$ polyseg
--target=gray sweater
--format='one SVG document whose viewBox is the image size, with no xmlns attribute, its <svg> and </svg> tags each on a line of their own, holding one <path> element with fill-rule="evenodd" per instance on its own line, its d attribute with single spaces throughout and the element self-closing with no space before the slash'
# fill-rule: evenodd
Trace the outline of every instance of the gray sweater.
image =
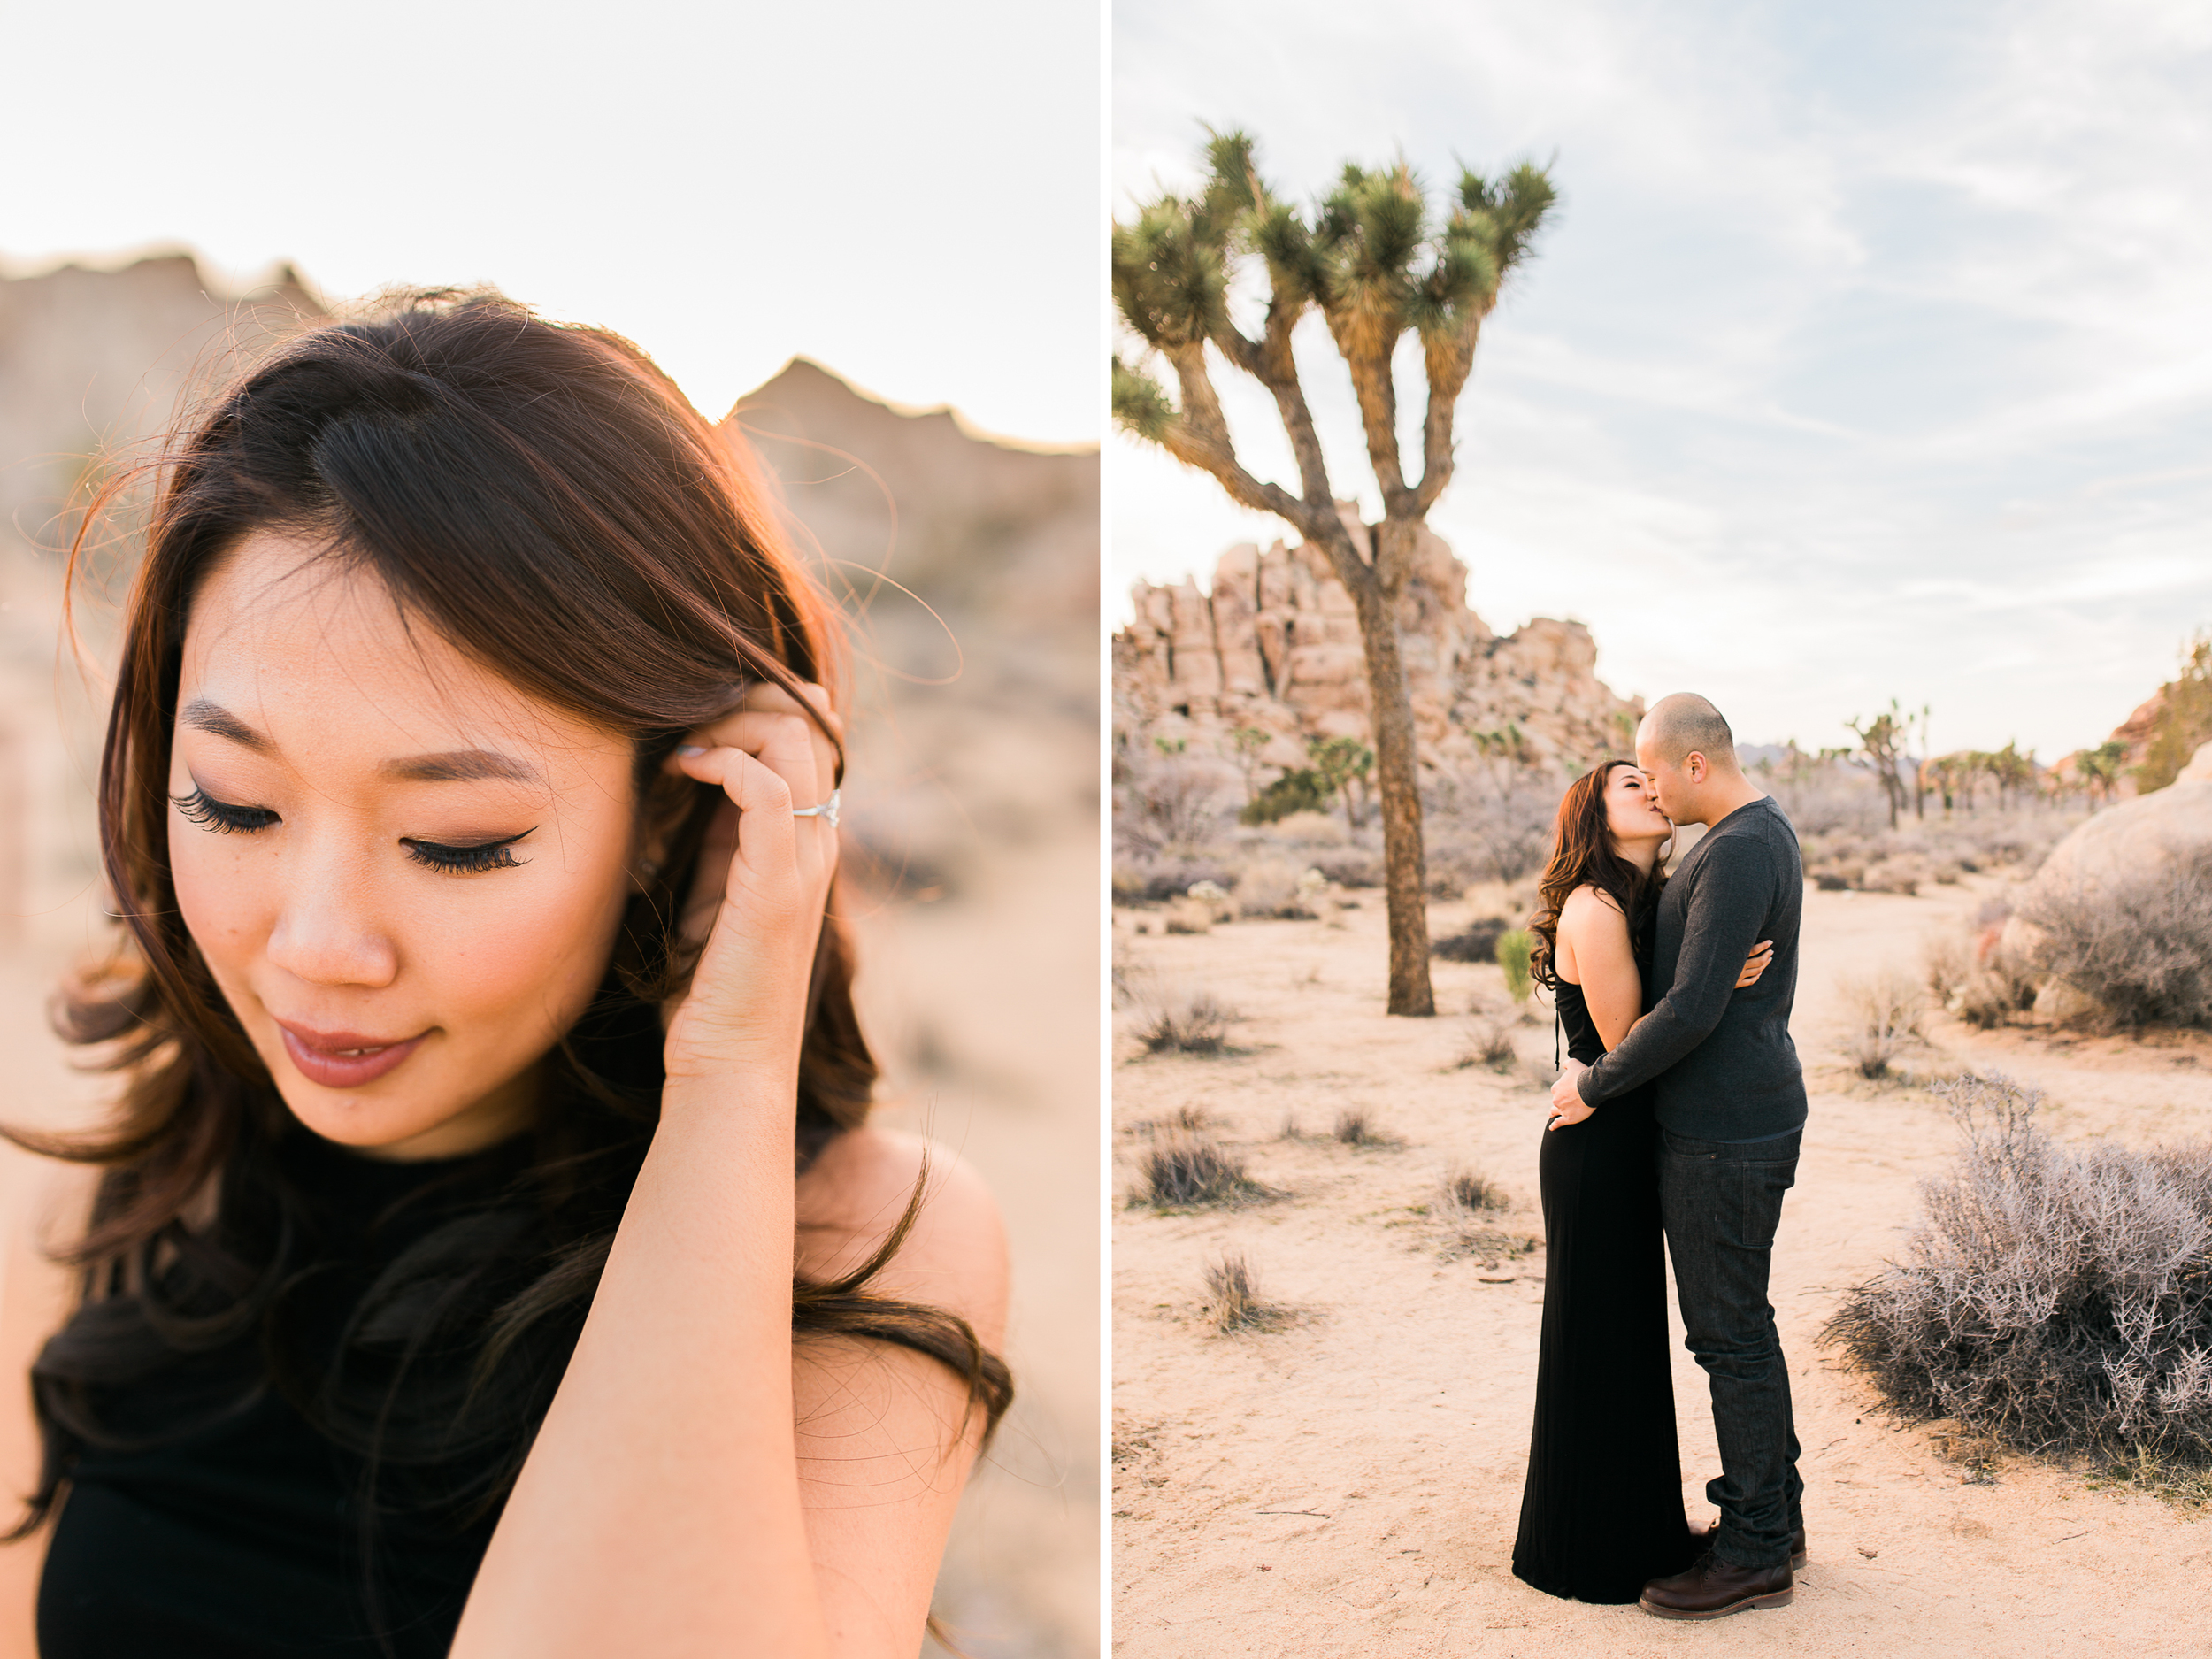
<svg viewBox="0 0 2212 1659">
<path fill-rule="evenodd" d="M 1655 1116 L 1663 1127 L 1680 1134 L 1709 1141 L 1749 1141 L 1785 1133 L 1803 1124 L 1809 1110 L 1801 1067 L 1788 1030 L 1796 980 L 1804 879 L 1798 841 L 1786 813 L 1764 796 L 1728 813 L 1686 856 L 1663 891 L 1657 913 L 1653 971 L 1644 987 L 1645 1015 L 1617 1048 L 1601 1058 L 1581 1079 L 1581 1098 L 1594 1107 L 1655 1079 Z M 1753 944 L 1770 938 L 1774 961 L 1755 986 L 1738 991 L 1733 984 Z"/>
</svg>

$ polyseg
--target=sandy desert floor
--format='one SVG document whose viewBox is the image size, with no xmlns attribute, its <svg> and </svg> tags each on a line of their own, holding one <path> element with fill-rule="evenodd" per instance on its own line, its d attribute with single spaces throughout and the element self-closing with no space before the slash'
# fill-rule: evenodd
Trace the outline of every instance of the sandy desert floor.
<svg viewBox="0 0 2212 1659">
<path fill-rule="evenodd" d="M 1917 962 L 1919 938 L 1974 909 L 1991 880 L 1924 895 L 1809 893 L 1795 1031 L 1813 1095 L 1804 1154 L 1778 1240 L 1773 1295 L 1793 1374 L 1810 1552 L 1793 1606 L 1692 1625 L 1545 1597 L 1509 1576 L 1532 1399 L 1544 1256 L 1461 1254 L 1435 1201 L 1446 1170 L 1471 1166 L 1504 1185 L 1515 1201 L 1495 1226 L 1540 1239 L 1534 1170 L 1553 1042 L 1550 1021 L 1517 1026 L 1517 1072 L 1463 1065 L 1474 1003 L 1508 1007 L 1496 967 L 1435 963 L 1440 1018 L 1386 1018 L 1380 895 L 1329 922 L 1243 921 L 1201 936 L 1134 935 L 1133 913 L 1116 912 L 1117 951 L 1136 983 L 1209 989 L 1240 1010 L 1226 1056 L 1145 1056 L 1119 1014 L 1113 1078 L 1117 1191 L 1126 1199 L 1148 1124 L 1197 1107 L 1284 1198 L 1228 1212 L 1118 1209 L 1115 1224 L 1114 1651 L 1127 1655 L 1671 1655 L 2205 1654 L 2201 1586 L 2212 1571 L 2212 1525 L 2139 1492 L 2015 1457 L 2000 1461 L 1988 1485 L 1945 1455 L 1940 1431 L 1899 1426 L 1816 1335 L 1840 1295 L 1896 1250 L 1916 1215 L 1918 1182 L 1948 1166 L 1956 1133 L 1941 1103 L 1921 1090 L 1863 1082 L 1842 1061 L 1839 975 Z M 2212 1134 L 2212 1042 L 2202 1033 L 2070 1041 L 2024 1031 L 1980 1033 L 1937 1019 L 1930 1034 L 1948 1056 L 2047 1089 L 2053 1133 L 2145 1142 Z M 1294 1310 L 1287 1329 L 1221 1336 L 1207 1318 L 1202 1271 L 1225 1248 L 1246 1252 L 1266 1296 Z M 1703 1376 L 1678 1345 L 1675 1362 L 1688 1513 L 1700 1526 L 1714 1516 L 1701 1486 L 1717 1467 Z M 1399 1144 L 1355 1148 L 1324 1137 L 1343 1108 L 1363 1107 Z M 1433 907 L 1432 933 L 1453 931 L 1472 913 L 1459 902 Z"/>
</svg>

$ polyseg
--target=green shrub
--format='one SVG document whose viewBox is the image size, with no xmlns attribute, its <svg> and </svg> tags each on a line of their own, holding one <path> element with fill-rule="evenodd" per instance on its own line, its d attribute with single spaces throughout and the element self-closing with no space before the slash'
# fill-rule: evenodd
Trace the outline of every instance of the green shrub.
<svg viewBox="0 0 2212 1659">
<path fill-rule="evenodd" d="M 1517 1003 L 1527 1001 L 1531 994 L 1532 984 L 1531 965 L 1532 937 L 1525 929 L 1515 929 L 1501 933 L 1497 938 L 1495 949 L 1496 959 L 1503 970 L 1509 992 Z"/>
</svg>

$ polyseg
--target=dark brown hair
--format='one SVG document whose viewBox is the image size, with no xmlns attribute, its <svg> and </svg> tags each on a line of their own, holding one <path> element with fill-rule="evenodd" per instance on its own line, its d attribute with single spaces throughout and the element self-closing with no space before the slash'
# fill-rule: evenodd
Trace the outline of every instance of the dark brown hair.
<svg viewBox="0 0 2212 1659">
<path fill-rule="evenodd" d="M 1663 882 L 1663 863 L 1647 875 L 1614 849 L 1609 831 L 1606 792 L 1612 771 L 1634 762 L 1610 758 L 1570 783 L 1556 810 L 1551 856 L 1540 879 L 1538 909 L 1527 925 L 1532 936 L 1531 972 L 1536 981 L 1555 990 L 1558 983 L 1555 965 L 1559 917 L 1569 896 L 1584 885 L 1593 885 L 1616 900 L 1633 935 L 1641 926 Z"/>
<path fill-rule="evenodd" d="M 479 1519 L 503 1501 L 565 1366 L 657 1119 L 663 1077 L 657 1006 L 689 967 L 677 924 L 717 795 L 661 767 L 684 733 L 727 713 L 751 683 L 841 685 L 840 620 L 788 549 L 747 461 L 634 346 L 603 330 L 552 325 L 494 294 L 434 292 L 399 296 L 373 317 L 308 331 L 242 377 L 171 448 L 128 605 L 99 787 L 102 854 L 126 938 L 113 963 L 69 986 L 60 1006 L 63 1033 L 126 1079 L 112 1128 L 79 1141 L 12 1133 L 22 1145 L 103 1168 L 90 1225 L 68 1258 L 84 1271 L 81 1305 L 36 1360 L 32 1381 L 45 1446 L 43 1475 L 19 1535 L 42 1523 L 82 1448 L 103 1441 L 102 1394 L 191 1351 L 257 1334 L 279 1386 L 333 1436 L 395 1466 L 467 1466 L 440 1494 Z M 540 1121 L 505 1156 L 494 1199 L 431 1230 L 365 1293 L 347 1330 L 383 1356 L 348 1380 L 289 1365 L 299 1286 L 314 1270 L 314 1198 L 298 1174 L 303 1138 L 180 918 L 166 850 L 167 777 L 186 618 L 197 585 L 242 536 L 269 527 L 311 536 L 349 567 L 374 575 L 402 609 L 524 691 L 634 743 L 640 811 L 670 853 L 625 912 L 612 963 L 592 1005 L 556 1049 Z M 923 1196 L 919 1184 L 897 1229 L 869 1261 L 830 1283 L 794 1282 L 794 1334 L 870 1337 L 929 1354 L 957 1372 L 989 1432 L 1012 1397 L 1010 1373 L 956 1315 L 872 1293 L 870 1283 L 905 1238 Z M 866 1115 L 877 1069 L 855 1015 L 852 945 L 832 902 L 812 972 L 795 1104 L 800 1170 Z M 436 1398 L 403 1402 L 410 1359 L 434 1352 L 469 1359 Z"/>
</svg>

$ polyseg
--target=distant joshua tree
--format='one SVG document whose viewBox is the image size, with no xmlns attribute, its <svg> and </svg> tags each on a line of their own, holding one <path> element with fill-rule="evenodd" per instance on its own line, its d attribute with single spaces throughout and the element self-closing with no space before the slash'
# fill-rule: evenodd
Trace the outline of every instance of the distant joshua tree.
<svg viewBox="0 0 2212 1659">
<path fill-rule="evenodd" d="M 1894 698 L 1889 710 L 1863 723 L 1855 718 L 1844 723 L 1860 739 L 1860 751 L 1874 767 L 1888 802 L 1890 828 L 1895 830 L 1907 792 L 1900 771 L 1909 723 Z"/>
<path fill-rule="evenodd" d="M 1236 131 L 1213 134 L 1204 151 L 1209 178 L 1194 197 L 1164 194 L 1113 227 L 1112 286 L 1122 320 L 1176 378 L 1173 399 L 1141 363 L 1112 362 L 1112 407 L 1120 427 L 1211 475 L 1239 504 L 1282 518 L 1325 554 L 1355 606 L 1364 647 L 1383 833 L 1390 944 L 1388 1012 L 1433 1015 L 1424 895 L 1425 878 L 1413 719 L 1395 618 L 1420 528 L 1453 477 L 1455 409 L 1471 373 L 1479 335 L 1509 273 L 1525 260 L 1556 194 L 1546 171 L 1525 164 L 1494 180 L 1466 169 L 1439 214 L 1408 163 L 1372 170 L 1348 165 L 1336 188 L 1309 211 L 1275 196 L 1257 174 L 1252 139 Z M 1356 531 L 1340 518 L 1292 345 L 1297 323 L 1317 309 L 1350 373 L 1385 517 Z M 1299 470 L 1298 492 L 1253 476 L 1238 457 L 1213 380 L 1209 349 L 1271 394 Z M 1426 391 L 1420 477 L 1409 480 L 1401 454 L 1394 350 L 1405 334 L 1417 337 Z M 1264 273 L 1268 304 L 1256 338 L 1230 318 L 1231 283 L 1246 272 Z"/>
</svg>

